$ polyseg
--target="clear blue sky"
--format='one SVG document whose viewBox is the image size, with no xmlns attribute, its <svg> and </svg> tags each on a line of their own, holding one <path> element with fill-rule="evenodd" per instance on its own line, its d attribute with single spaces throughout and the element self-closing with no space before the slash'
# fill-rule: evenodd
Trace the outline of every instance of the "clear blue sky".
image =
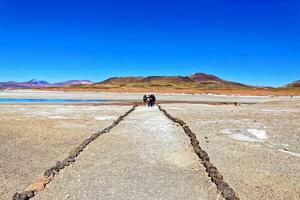
<svg viewBox="0 0 300 200">
<path fill-rule="evenodd" d="M 144 0 L 107 0 L 103 1 L 49 0 L 0 0 L 0 81 L 14 80 L 19 81 L 26 81 L 33 78 L 46 80 L 51 82 L 72 79 L 89 79 L 95 81 L 99 81 L 111 76 L 144 75 L 188 75 L 195 72 L 202 72 L 214 74 L 225 79 L 249 84 L 279 86 L 300 78 L 300 0 Z"/>
</svg>

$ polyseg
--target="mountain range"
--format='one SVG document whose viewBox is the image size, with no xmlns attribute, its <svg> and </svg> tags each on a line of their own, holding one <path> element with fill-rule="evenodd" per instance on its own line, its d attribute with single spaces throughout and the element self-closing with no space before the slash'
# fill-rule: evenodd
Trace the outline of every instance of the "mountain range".
<svg viewBox="0 0 300 200">
<path fill-rule="evenodd" d="M 164 88 L 180 89 L 195 88 L 195 89 L 202 88 L 206 89 L 215 88 L 248 88 L 252 86 L 234 82 L 224 80 L 216 76 L 208 74 L 202 73 L 196 73 L 189 76 L 158 76 L 136 77 L 113 77 L 108 79 L 101 82 L 95 83 L 88 86 L 90 88 L 109 88 L 116 87 L 145 88 L 149 87 Z"/>
<path fill-rule="evenodd" d="M 63 82 L 51 83 L 42 80 L 38 80 L 34 79 L 27 82 L 16 82 L 12 81 L 4 82 L 0 82 L 0 88 L 7 88 L 11 89 L 18 88 L 60 88 L 83 89 L 109 89 L 136 88 L 140 89 L 151 88 L 176 89 L 196 89 L 243 89 L 268 88 L 266 87 L 257 87 L 235 82 L 225 80 L 218 77 L 214 75 L 202 73 L 195 73 L 189 76 L 149 76 L 145 77 L 141 76 L 115 77 L 109 78 L 103 81 L 99 82 L 94 82 L 87 80 L 72 80 Z M 281 88 L 300 88 L 300 80 L 291 83 L 286 85 Z"/>
<path fill-rule="evenodd" d="M 89 85 L 94 83 L 88 80 L 72 80 L 63 82 L 51 83 L 50 83 L 46 81 L 33 79 L 27 82 L 18 82 L 12 81 L 4 82 L 0 82 L 0 88 L 7 88 L 11 89 L 20 88 L 36 88 L 55 87 L 62 87 L 76 85 L 82 85 L 80 84 Z"/>
<path fill-rule="evenodd" d="M 295 81 L 291 83 L 286 85 L 285 87 L 288 88 L 300 88 L 300 80 L 296 80 L 298 81 Z"/>
</svg>

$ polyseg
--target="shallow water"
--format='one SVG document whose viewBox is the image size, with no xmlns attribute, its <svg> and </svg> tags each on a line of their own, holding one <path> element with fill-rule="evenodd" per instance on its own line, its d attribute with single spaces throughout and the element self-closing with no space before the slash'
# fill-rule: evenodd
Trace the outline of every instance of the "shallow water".
<svg viewBox="0 0 300 200">
<path fill-rule="evenodd" d="M 106 101 L 108 100 L 98 99 L 39 99 L 21 98 L 0 98 L 0 103 L 78 103 L 76 102 L 83 103 L 97 103 Z"/>
</svg>

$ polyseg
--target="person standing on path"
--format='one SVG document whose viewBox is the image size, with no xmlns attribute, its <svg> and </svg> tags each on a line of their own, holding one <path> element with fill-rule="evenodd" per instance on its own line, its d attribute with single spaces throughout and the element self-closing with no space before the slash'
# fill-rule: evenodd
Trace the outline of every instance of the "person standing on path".
<svg viewBox="0 0 300 200">
<path fill-rule="evenodd" d="M 148 94 L 143 96 L 143 101 L 146 106 L 146 103 L 148 107 L 153 107 L 154 106 L 156 101 L 156 96 L 155 98 L 154 94 Z"/>
<path fill-rule="evenodd" d="M 151 107 L 155 106 L 156 99 L 154 95 L 154 94 L 149 95 L 151 96 Z"/>
<path fill-rule="evenodd" d="M 143 100 L 145 106 L 147 102 L 147 96 L 146 93 L 143 97 Z"/>
</svg>

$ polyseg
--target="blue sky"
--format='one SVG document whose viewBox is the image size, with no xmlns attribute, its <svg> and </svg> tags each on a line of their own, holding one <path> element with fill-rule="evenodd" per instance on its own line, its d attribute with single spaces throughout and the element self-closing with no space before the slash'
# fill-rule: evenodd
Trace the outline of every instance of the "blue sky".
<svg viewBox="0 0 300 200">
<path fill-rule="evenodd" d="M 187 75 L 197 72 L 211 73 L 225 79 L 255 85 L 279 86 L 300 78 L 300 1 L 296 0 L 193 0 L 126 0 L 86 1 L 66 0 L 35 0 L 0 0 L 0 81 L 16 80 L 21 81 L 26 81 L 33 78 L 46 80 L 51 82 L 72 79 L 89 79 L 95 81 L 99 81 L 112 76 L 143 75 Z"/>
</svg>

